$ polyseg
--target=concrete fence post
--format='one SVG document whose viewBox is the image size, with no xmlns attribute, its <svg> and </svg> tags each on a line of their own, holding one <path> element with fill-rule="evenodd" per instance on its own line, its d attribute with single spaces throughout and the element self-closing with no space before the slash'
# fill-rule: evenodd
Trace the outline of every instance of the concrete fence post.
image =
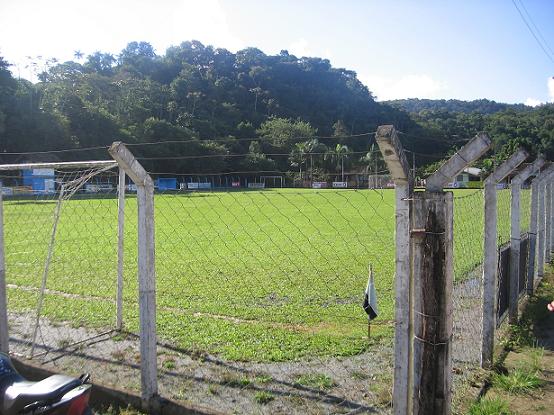
<svg viewBox="0 0 554 415">
<path fill-rule="evenodd" d="M 544 269 L 544 263 L 541 268 L 541 263 L 544 259 L 544 251 L 541 256 L 541 249 L 544 249 L 544 226 L 541 226 L 541 220 L 544 216 L 544 188 L 542 184 L 544 182 L 544 178 L 550 176 L 554 171 L 554 165 L 550 164 L 546 169 L 538 173 L 532 182 L 531 187 L 531 211 L 529 235 L 529 260 L 527 272 L 527 293 L 529 296 L 533 294 L 536 281 L 540 272 L 541 277 Z M 543 239 L 541 246 L 541 238 Z"/>
<path fill-rule="evenodd" d="M 396 227 L 395 236 L 396 249 L 395 268 L 395 356 L 393 394 L 393 409 L 395 415 L 403 415 L 409 413 L 412 376 L 412 348 L 411 343 L 413 311 L 412 305 L 413 291 L 410 268 L 409 229 L 410 223 L 410 200 L 413 190 L 413 179 L 410 174 L 409 166 L 396 132 L 392 124 L 378 127 L 376 134 L 376 140 L 395 184 Z"/>
<path fill-rule="evenodd" d="M 109 149 L 109 153 L 118 163 L 120 167 L 131 179 L 135 184 L 137 188 L 138 222 L 138 262 L 139 296 L 140 340 L 141 368 L 141 387 L 143 404 L 146 410 L 150 410 L 156 407 L 158 390 L 157 377 L 157 344 L 156 329 L 155 254 L 154 223 L 154 185 L 152 179 L 122 142 L 114 142 Z"/>
<path fill-rule="evenodd" d="M 551 249 L 552 235 L 552 179 L 550 178 L 544 182 L 545 187 L 544 198 L 544 240 L 544 263 L 550 263 L 552 248 Z"/>
<path fill-rule="evenodd" d="M 528 153 L 524 149 L 520 149 L 491 173 L 484 181 L 484 242 L 483 285 L 483 322 L 481 356 L 481 367 L 488 367 L 492 366 L 494 343 L 494 334 L 496 326 L 497 286 L 498 253 L 497 246 L 497 184 L 503 180 L 512 172 L 528 157 Z"/>
<path fill-rule="evenodd" d="M 521 234 L 520 194 L 522 185 L 530 176 L 538 171 L 544 163 L 544 158 L 539 158 L 532 163 L 528 165 L 513 178 L 511 182 L 511 205 L 510 218 L 511 222 L 510 233 L 510 263 L 509 286 L 509 320 L 510 324 L 516 324 L 518 320 L 519 279 L 520 271 L 520 256 Z"/>
<path fill-rule="evenodd" d="M 0 180 L 0 351 L 4 353 L 9 353 L 9 329 L 8 324 L 7 301 L 6 278 L 5 256 L 4 237 L 3 204 L 2 183 Z"/>
</svg>

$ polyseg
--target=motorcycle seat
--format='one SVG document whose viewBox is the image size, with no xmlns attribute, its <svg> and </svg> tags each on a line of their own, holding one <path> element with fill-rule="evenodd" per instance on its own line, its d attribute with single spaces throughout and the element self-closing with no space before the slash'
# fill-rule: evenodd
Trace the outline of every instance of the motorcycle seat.
<svg viewBox="0 0 554 415">
<path fill-rule="evenodd" d="M 56 400 L 69 391 L 81 385 L 81 380 L 72 377 L 61 375 L 53 375 L 38 382 L 32 382 L 23 380 L 14 383 L 7 388 L 4 393 L 3 411 L 1 413 L 6 415 L 17 414 L 25 407 L 36 402 L 49 403 Z"/>
</svg>

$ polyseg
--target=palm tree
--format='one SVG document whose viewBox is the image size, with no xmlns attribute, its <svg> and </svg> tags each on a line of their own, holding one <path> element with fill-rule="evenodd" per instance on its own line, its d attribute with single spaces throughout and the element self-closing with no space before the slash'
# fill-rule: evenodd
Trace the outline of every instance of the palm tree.
<svg viewBox="0 0 554 415">
<path fill-rule="evenodd" d="M 334 149 L 331 150 L 325 154 L 325 159 L 330 159 L 332 163 L 336 163 L 337 171 L 340 166 L 341 174 L 341 181 L 344 182 L 344 162 L 349 156 L 351 152 L 347 145 L 337 144 Z"/>
</svg>

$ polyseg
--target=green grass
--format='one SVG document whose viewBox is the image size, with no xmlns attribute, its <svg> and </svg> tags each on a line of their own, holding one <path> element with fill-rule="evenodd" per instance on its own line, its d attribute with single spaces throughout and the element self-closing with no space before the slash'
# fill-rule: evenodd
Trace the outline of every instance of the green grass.
<svg viewBox="0 0 554 415">
<path fill-rule="evenodd" d="M 512 413 L 509 409 L 508 403 L 504 400 L 500 398 L 482 398 L 471 406 L 468 413 L 470 415 L 509 415 Z"/>
<path fill-rule="evenodd" d="M 493 386 L 506 391 L 511 394 L 517 394 L 528 393 L 543 386 L 544 382 L 539 378 L 536 372 L 519 369 L 516 369 L 508 374 L 493 374 L 492 381 Z"/>
<path fill-rule="evenodd" d="M 328 376 L 324 374 L 307 374 L 299 376 L 296 380 L 296 384 L 312 388 L 323 390 L 332 388 L 335 384 L 333 380 Z"/>
<path fill-rule="evenodd" d="M 275 399 L 274 395 L 269 392 L 265 391 L 257 391 L 254 397 L 255 402 L 256 402 L 261 405 L 264 405 L 274 400 Z"/>
<path fill-rule="evenodd" d="M 394 191 L 281 189 L 249 192 L 216 192 L 155 195 L 158 333 L 186 349 L 218 354 L 232 360 L 279 361 L 330 356 L 349 356 L 367 349 L 367 317 L 361 307 L 369 263 L 374 268 L 380 315 L 371 333 L 376 339 L 393 334 L 392 324 L 378 325 L 378 321 L 393 320 L 394 230 Z M 117 201 L 113 199 L 74 199 L 64 204 L 48 280 L 44 314 L 57 321 L 67 321 L 76 326 L 104 327 L 114 325 L 117 258 Z M 7 273 L 8 283 L 22 287 L 39 287 L 51 229 L 54 203 L 46 201 L 4 201 Z M 455 192 L 455 272 L 457 281 L 466 278 L 482 259 L 482 193 L 478 189 Z M 126 203 L 124 319 L 129 330 L 138 330 L 137 277 L 136 199 L 129 197 Z M 22 311 L 36 309 L 37 292 L 13 287 L 8 290 L 10 309 Z"/>
</svg>

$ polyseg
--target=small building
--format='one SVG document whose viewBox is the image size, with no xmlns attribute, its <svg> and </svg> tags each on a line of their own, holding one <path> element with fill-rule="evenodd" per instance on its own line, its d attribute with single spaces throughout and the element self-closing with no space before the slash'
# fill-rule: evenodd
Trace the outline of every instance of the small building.
<svg viewBox="0 0 554 415">
<path fill-rule="evenodd" d="M 457 175 L 453 182 L 448 184 L 448 187 L 457 188 L 463 188 L 480 187 L 481 183 L 481 179 L 482 169 L 474 167 L 466 167 L 461 173 Z"/>
<path fill-rule="evenodd" d="M 156 181 L 156 185 L 158 190 L 161 191 L 172 190 L 176 190 L 177 188 L 177 179 L 175 178 L 158 178 Z"/>
<path fill-rule="evenodd" d="M 23 185 L 31 188 L 33 193 L 45 194 L 54 193 L 55 191 L 55 173 L 54 169 L 31 169 L 22 171 L 23 181 Z"/>
</svg>

